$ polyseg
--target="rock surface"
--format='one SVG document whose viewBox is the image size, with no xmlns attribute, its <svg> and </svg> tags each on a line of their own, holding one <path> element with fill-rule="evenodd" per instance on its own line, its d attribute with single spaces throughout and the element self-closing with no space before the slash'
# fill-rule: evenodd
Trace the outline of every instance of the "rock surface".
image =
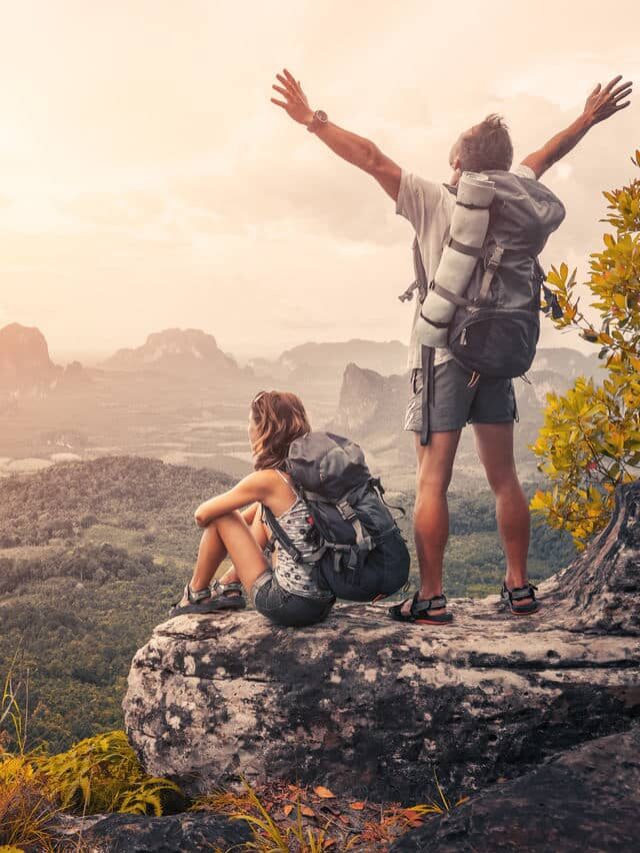
<svg viewBox="0 0 640 853">
<path fill-rule="evenodd" d="M 115 814 L 66 819 L 59 832 L 62 843 L 70 841 L 87 853 L 165 853 L 187 853 L 191 851 L 222 851 L 247 849 L 243 845 L 253 836 L 245 823 L 214 815 L 199 813 L 183 813 L 159 817 L 123 814 Z"/>
<path fill-rule="evenodd" d="M 240 774 L 258 783 L 275 777 L 329 786 L 336 794 L 413 804 L 433 788 L 434 771 L 451 796 L 470 794 L 502 777 L 519 776 L 558 751 L 594 738 L 628 729 L 640 712 L 640 627 L 637 619 L 640 590 L 640 483 L 622 489 L 613 523 L 570 568 L 541 586 L 542 611 L 532 617 L 514 617 L 498 609 L 497 598 L 452 601 L 456 622 L 440 629 L 403 626 L 387 619 L 384 607 L 338 606 L 325 624 L 297 630 L 277 628 L 256 612 L 177 617 L 158 626 L 147 645 L 134 657 L 123 707 L 128 736 L 149 773 L 175 778 L 189 795 L 236 783 Z"/>
<path fill-rule="evenodd" d="M 535 770 L 503 785 L 489 788 L 445 817 L 429 819 L 424 826 L 405 835 L 391 847 L 392 853 L 418 853 L 422 851 L 492 853 L 499 850 L 555 851 L 630 851 L 637 848 L 637 821 L 640 814 L 640 728 L 636 727 L 628 733 L 601 738 L 559 755 Z"/>
<path fill-rule="evenodd" d="M 550 579 L 545 586 L 547 604 L 545 620 L 557 620 L 569 631 L 640 636 L 640 481 L 616 491 L 616 507 L 609 524 L 594 543 L 569 566 Z"/>
</svg>

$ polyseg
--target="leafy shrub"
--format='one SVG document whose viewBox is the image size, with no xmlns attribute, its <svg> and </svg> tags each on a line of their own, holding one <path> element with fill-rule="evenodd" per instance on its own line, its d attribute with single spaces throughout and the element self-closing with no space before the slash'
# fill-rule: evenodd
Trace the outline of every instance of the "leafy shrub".
<svg viewBox="0 0 640 853">
<path fill-rule="evenodd" d="M 532 449 L 541 459 L 539 467 L 551 481 L 551 487 L 537 492 L 531 503 L 532 509 L 540 513 L 553 528 L 569 530 L 579 550 L 583 548 L 590 537 L 605 526 L 611 514 L 616 486 L 636 479 L 640 468 L 640 179 L 635 179 L 626 187 L 605 193 L 609 213 L 604 220 L 617 232 L 603 234 L 604 249 L 591 255 L 590 274 L 586 287 L 594 301 L 589 304 L 601 314 L 597 329 L 582 313 L 576 293 L 576 269 L 570 275 L 566 263 L 550 271 L 548 279 L 552 298 L 560 309 L 554 321 L 558 329 L 576 325 L 584 339 L 600 348 L 599 357 L 604 360 L 605 376 L 600 386 L 580 376 L 565 395 L 548 394 L 543 426 Z M 631 159 L 635 166 L 640 167 L 639 149 Z"/>
<path fill-rule="evenodd" d="M 147 776 L 143 771 L 124 731 L 113 731 L 82 740 L 66 752 L 41 758 L 34 758 L 38 771 L 47 781 L 48 788 L 59 801 L 62 809 L 88 814 L 114 812 L 161 815 L 163 811 L 163 796 L 171 792 L 180 794 L 180 789 L 175 783 L 163 778 Z"/>
</svg>

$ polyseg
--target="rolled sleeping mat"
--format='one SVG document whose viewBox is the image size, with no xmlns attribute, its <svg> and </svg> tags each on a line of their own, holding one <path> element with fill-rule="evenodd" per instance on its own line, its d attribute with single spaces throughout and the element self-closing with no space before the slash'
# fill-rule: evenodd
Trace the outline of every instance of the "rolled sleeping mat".
<svg viewBox="0 0 640 853">
<path fill-rule="evenodd" d="M 454 241 L 453 245 L 446 244 L 434 277 L 434 283 L 460 297 L 464 294 L 478 259 L 478 254 L 465 253 L 462 248 L 480 249 L 483 245 L 489 225 L 489 208 L 495 194 L 495 184 L 484 174 L 464 171 L 461 176 L 458 185 L 456 203 L 450 226 L 450 238 Z M 430 285 L 422 307 L 416 330 L 421 345 L 437 347 L 446 347 L 448 338 L 448 325 L 456 309 L 456 305 L 436 292 Z M 438 327 L 433 325 L 424 318 L 445 325 Z M 456 249 L 456 243 L 462 244 Z"/>
</svg>

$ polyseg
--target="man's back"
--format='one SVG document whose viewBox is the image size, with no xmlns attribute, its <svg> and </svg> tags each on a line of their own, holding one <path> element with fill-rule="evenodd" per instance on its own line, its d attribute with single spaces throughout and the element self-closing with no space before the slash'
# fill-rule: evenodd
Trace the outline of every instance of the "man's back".
<svg viewBox="0 0 640 853">
<path fill-rule="evenodd" d="M 433 280 L 442 255 L 443 247 L 447 237 L 455 205 L 455 197 L 444 185 L 425 180 L 414 174 L 401 170 L 400 188 L 396 204 L 396 213 L 405 217 L 414 228 L 428 282 Z M 422 367 L 422 348 L 416 332 L 421 306 L 418 300 L 415 306 L 408 355 L 408 368 L 412 370 Z M 436 349 L 434 364 L 438 365 L 452 358 L 451 352 L 445 347 Z M 528 166 L 521 164 L 512 170 L 514 174 L 535 180 L 535 173 Z"/>
</svg>

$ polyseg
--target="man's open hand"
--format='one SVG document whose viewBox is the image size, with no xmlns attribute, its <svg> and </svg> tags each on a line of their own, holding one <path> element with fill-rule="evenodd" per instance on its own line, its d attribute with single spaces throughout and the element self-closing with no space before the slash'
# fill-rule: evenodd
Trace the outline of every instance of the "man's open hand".
<svg viewBox="0 0 640 853">
<path fill-rule="evenodd" d="M 273 84 L 272 88 L 284 96 L 285 101 L 279 100 L 275 98 L 270 98 L 271 102 L 283 108 L 294 121 L 303 124 L 307 124 L 313 119 L 313 110 L 311 110 L 306 96 L 301 88 L 300 81 L 296 81 L 287 69 L 283 69 L 283 74 L 276 74 L 277 79 L 282 85 Z"/>
<path fill-rule="evenodd" d="M 623 99 L 629 96 L 632 90 L 632 85 L 630 81 L 617 85 L 622 78 L 622 74 L 614 78 L 603 88 L 598 84 L 587 98 L 583 113 L 591 127 L 631 104 L 629 100 L 623 102 Z"/>
</svg>

